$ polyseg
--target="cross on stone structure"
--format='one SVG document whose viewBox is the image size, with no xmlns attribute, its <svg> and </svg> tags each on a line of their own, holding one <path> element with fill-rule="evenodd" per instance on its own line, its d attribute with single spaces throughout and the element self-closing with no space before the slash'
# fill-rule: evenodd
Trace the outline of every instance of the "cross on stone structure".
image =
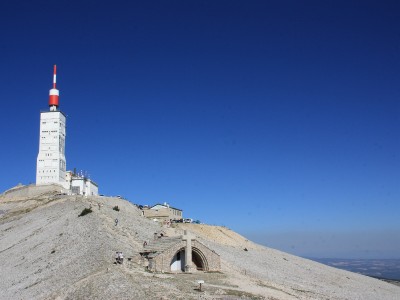
<svg viewBox="0 0 400 300">
<path fill-rule="evenodd" d="M 185 254 L 185 272 L 190 272 L 193 270 L 192 261 L 192 240 L 195 240 L 195 236 L 186 230 L 184 230 L 184 235 L 182 236 L 182 240 L 185 241 L 186 241 Z"/>
</svg>

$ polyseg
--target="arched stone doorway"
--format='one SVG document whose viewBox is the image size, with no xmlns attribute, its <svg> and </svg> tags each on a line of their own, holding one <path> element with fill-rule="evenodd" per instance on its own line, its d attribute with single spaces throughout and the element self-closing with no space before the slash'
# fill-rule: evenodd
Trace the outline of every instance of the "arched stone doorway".
<svg viewBox="0 0 400 300">
<path fill-rule="evenodd" d="M 204 255 L 199 249 L 195 248 L 193 248 L 192 251 L 192 261 L 194 266 L 196 270 L 201 271 L 207 271 L 207 261 Z"/>
<path fill-rule="evenodd" d="M 174 272 L 184 271 L 185 261 L 185 253 L 184 248 L 181 248 L 175 253 L 170 263 L 171 271 Z"/>
<path fill-rule="evenodd" d="M 197 248 L 193 247 L 192 250 L 192 263 L 195 270 L 202 271 L 207 271 L 208 269 L 208 265 L 207 260 L 204 254 Z M 181 248 L 181 249 L 177 251 L 171 260 L 170 266 L 172 272 L 184 272 L 186 263 L 185 260 L 185 248 Z"/>
</svg>

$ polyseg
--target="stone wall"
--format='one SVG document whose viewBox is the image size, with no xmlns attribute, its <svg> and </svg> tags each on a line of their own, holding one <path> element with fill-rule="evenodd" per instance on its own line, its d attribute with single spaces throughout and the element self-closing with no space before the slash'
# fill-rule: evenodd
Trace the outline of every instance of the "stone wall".
<svg viewBox="0 0 400 300">
<path fill-rule="evenodd" d="M 170 248 L 166 250 L 154 257 L 149 260 L 149 270 L 157 272 L 171 272 L 171 263 L 174 256 L 177 252 L 185 248 L 186 244 L 186 241 L 181 241 Z M 221 271 L 220 257 L 217 253 L 207 247 L 196 240 L 192 242 L 192 251 L 200 255 L 204 261 L 204 271 Z"/>
<path fill-rule="evenodd" d="M 153 219 L 164 220 L 168 220 L 170 219 L 169 210 L 165 208 L 166 209 L 162 209 L 154 210 L 149 208 L 147 209 L 143 209 L 143 213 L 145 217 Z"/>
<path fill-rule="evenodd" d="M 204 245 L 196 240 L 192 243 L 192 248 L 195 248 L 201 251 L 206 258 L 206 270 L 204 271 L 220 271 L 221 269 L 220 256 L 214 251 Z"/>
<path fill-rule="evenodd" d="M 170 207 L 168 208 L 159 208 L 155 209 L 151 208 L 144 208 L 143 211 L 144 216 L 148 218 L 157 219 L 162 221 L 167 220 L 167 221 L 172 220 L 170 219 L 175 220 L 183 218 L 182 211 Z"/>
</svg>

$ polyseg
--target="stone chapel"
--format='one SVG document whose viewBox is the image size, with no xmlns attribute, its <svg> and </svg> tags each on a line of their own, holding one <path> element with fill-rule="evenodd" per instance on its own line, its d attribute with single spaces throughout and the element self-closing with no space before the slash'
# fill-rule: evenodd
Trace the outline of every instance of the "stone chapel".
<svg viewBox="0 0 400 300">
<path fill-rule="evenodd" d="M 190 273 L 200 271 L 220 271 L 221 267 L 220 260 L 220 256 L 214 251 L 210 249 L 202 243 L 193 235 L 189 232 L 185 230 L 183 236 L 157 238 L 144 247 L 140 253 L 142 259 L 142 263 L 148 266 L 148 271 L 159 272 L 186 272 Z"/>
</svg>

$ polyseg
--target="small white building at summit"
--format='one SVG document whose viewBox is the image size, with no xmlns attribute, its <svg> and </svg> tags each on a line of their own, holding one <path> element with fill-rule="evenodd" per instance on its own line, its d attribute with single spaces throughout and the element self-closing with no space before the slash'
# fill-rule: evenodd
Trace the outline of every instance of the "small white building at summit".
<svg viewBox="0 0 400 300">
<path fill-rule="evenodd" d="M 86 176 L 71 171 L 67 171 L 66 176 L 66 181 L 69 185 L 69 190 L 70 190 L 72 194 L 87 195 L 87 196 L 94 195 L 98 195 L 98 185 L 92 180 Z"/>
</svg>

